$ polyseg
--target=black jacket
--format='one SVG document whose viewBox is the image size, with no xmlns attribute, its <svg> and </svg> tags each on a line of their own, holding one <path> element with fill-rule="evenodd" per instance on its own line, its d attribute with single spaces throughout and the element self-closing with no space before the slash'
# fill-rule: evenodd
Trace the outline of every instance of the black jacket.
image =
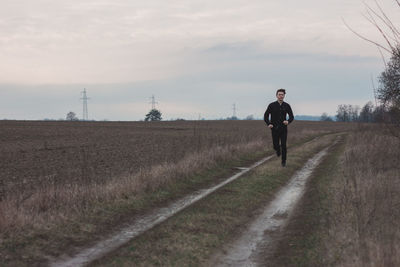
<svg viewBox="0 0 400 267">
<path fill-rule="evenodd" d="M 283 123 L 284 119 L 285 121 L 288 113 L 289 117 L 288 122 L 291 123 L 294 119 L 293 113 L 291 108 L 289 104 L 285 102 L 284 102 L 280 105 L 278 101 L 277 101 L 270 103 L 267 109 L 264 114 L 264 121 L 265 121 L 267 125 L 271 124 L 273 125 L 275 129 L 281 128 L 281 126 L 287 127 Z M 271 115 L 271 119 L 269 119 L 270 114 Z"/>
</svg>

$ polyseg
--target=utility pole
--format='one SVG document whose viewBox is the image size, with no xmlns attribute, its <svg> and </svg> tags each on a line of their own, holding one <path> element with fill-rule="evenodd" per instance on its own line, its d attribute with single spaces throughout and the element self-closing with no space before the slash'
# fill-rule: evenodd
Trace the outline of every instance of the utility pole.
<svg viewBox="0 0 400 267">
<path fill-rule="evenodd" d="M 152 104 L 152 110 L 156 109 L 155 108 L 155 105 L 159 103 L 155 101 L 155 98 L 153 94 L 151 98 L 150 97 L 151 101 L 152 102 L 148 102 Z"/>
<path fill-rule="evenodd" d="M 81 92 L 83 96 L 82 96 L 81 100 L 83 100 L 83 114 L 82 119 L 83 121 L 87 121 L 88 119 L 88 112 L 87 101 L 91 98 L 88 98 L 86 92 L 86 88 L 83 89 L 85 90 Z"/>
<path fill-rule="evenodd" d="M 233 107 L 233 118 L 237 117 L 236 116 L 236 112 L 237 108 L 236 109 L 236 105 L 234 102 Z"/>
</svg>

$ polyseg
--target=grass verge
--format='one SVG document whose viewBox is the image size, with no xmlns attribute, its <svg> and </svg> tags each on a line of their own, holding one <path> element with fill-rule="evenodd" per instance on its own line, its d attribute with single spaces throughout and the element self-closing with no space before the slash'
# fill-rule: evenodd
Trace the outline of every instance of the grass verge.
<svg viewBox="0 0 400 267">
<path fill-rule="evenodd" d="M 343 143 L 334 150 L 319 167 L 310 181 L 310 185 L 296 214 L 291 220 L 285 231 L 274 255 L 269 258 L 273 260 L 271 266 L 400 266 L 400 182 L 399 178 L 400 168 L 400 159 L 399 154 L 400 140 L 389 134 L 378 127 L 372 128 L 360 128 L 349 133 Z"/>
<path fill-rule="evenodd" d="M 290 150 L 286 169 L 280 166 L 280 159 L 275 159 L 259 167 L 248 174 L 229 184 L 163 223 L 148 231 L 111 254 L 104 258 L 93 262 L 91 266 L 151 266 L 193 266 L 207 264 L 208 260 L 214 253 L 222 248 L 224 244 L 233 240 L 238 233 L 243 230 L 245 226 L 271 198 L 276 191 L 287 182 L 294 173 L 303 166 L 310 157 L 332 142 L 334 135 L 322 137 L 303 146 L 296 147 Z"/>
</svg>

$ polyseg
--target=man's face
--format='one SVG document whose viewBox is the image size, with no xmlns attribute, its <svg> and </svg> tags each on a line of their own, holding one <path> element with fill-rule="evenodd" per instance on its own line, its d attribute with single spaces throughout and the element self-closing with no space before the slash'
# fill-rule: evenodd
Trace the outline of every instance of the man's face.
<svg viewBox="0 0 400 267">
<path fill-rule="evenodd" d="M 279 101 L 283 101 L 283 100 L 285 96 L 286 95 L 282 92 L 278 92 L 277 95 L 278 102 Z"/>
</svg>

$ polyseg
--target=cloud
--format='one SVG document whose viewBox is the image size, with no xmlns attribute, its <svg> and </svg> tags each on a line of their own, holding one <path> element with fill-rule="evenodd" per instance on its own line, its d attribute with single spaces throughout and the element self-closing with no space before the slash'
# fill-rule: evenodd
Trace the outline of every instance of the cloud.
<svg viewBox="0 0 400 267">
<path fill-rule="evenodd" d="M 360 14 L 362 4 L 356 1 L 332 0 L 322 1 L 312 0 L 302 1 L 286 0 L 282 1 L 208 0 L 172 1 L 90 0 L 50 1 L 4 0 L 0 12 L 0 113 L 14 118 L 24 118 L 23 113 L 32 118 L 62 116 L 71 109 L 80 110 L 79 93 L 84 87 L 88 88 L 94 118 L 131 119 L 140 119 L 147 109 L 148 99 L 154 93 L 163 107 L 165 116 L 185 117 L 199 112 L 215 117 L 230 116 L 232 104 L 237 103 L 239 115 L 260 114 L 268 102 L 274 99 L 275 90 L 281 87 L 288 88 L 287 100 L 308 112 L 319 114 L 322 107 L 329 107 L 328 113 L 334 112 L 332 105 L 318 105 L 328 99 L 334 103 L 355 101 L 371 97 L 370 75 L 376 76 L 381 70 L 383 65 L 375 48 L 354 36 L 343 24 L 341 17 L 361 33 L 376 39 L 379 35 Z M 390 16 L 399 10 L 385 3 Z M 396 14 L 393 18 L 400 23 L 400 18 Z"/>
<path fill-rule="evenodd" d="M 366 44 L 355 47 L 355 43 L 362 44 L 343 25 L 339 16 L 347 16 L 354 22 L 354 12 L 359 10 L 358 4 L 341 1 L 322 3 L 312 0 L 304 1 L 300 4 L 295 1 L 272 2 L 260 1 L 201 1 L 188 1 L 183 4 L 181 1 L 150 1 L 146 2 L 121 0 L 112 2 L 95 0 L 59 2 L 49 1 L 8 1 L 3 4 L 0 26 L 0 48 L 2 59 L 0 63 L 1 82 L 64 83 L 91 82 L 125 82 L 151 79 L 154 77 L 162 79 L 179 74 L 185 67 L 185 60 L 198 50 L 214 49 L 214 53 L 225 53 L 227 48 L 242 53 L 240 43 L 254 43 L 278 54 L 281 59 L 285 54 L 306 54 L 319 53 L 360 55 L 360 51 L 374 51 L 368 55 L 377 53 Z M 363 29 L 365 25 L 356 21 L 355 25 Z M 260 56 L 273 57 L 272 53 Z"/>
</svg>

